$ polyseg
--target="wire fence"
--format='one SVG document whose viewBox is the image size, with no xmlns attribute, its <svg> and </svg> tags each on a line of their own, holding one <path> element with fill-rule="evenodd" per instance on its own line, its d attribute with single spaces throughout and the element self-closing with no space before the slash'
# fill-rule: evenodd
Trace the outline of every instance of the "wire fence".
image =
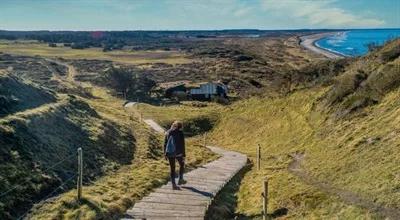
<svg viewBox="0 0 400 220">
<path fill-rule="evenodd" d="M 42 173 L 56 172 L 67 176 L 58 186 L 49 193 L 44 196 L 39 200 L 35 199 L 28 203 L 23 203 L 31 207 L 36 204 L 45 203 L 48 199 L 54 196 L 61 190 L 65 190 L 69 187 L 66 187 L 67 185 L 76 179 L 77 175 L 76 171 L 68 170 L 62 168 L 61 165 L 64 165 L 66 163 L 74 163 L 77 156 L 76 154 L 71 154 L 73 155 L 68 156 L 57 162 L 47 167 L 46 169 L 42 170 Z M 0 193 L 0 199 L 7 200 L 7 198 L 11 193 L 15 193 L 17 189 L 21 190 L 24 185 L 30 184 L 33 180 L 32 178 L 27 178 L 17 183 L 18 184 Z M 16 219 L 23 219 L 31 211 L 30 207 L 29 209 Z"/>
<path fill-rule="evenodd" d="M 60 193 L 70 189 L 70 185 L 75 181 L 76 185 L 78 182 L 78 178 L 79 174 L 77 169 L 73 171 L 71 170 L 66 170 L 60 166 L 66 163 L 71 163 L 78 164 L 78 155 L 79 154 L 75 153 L 53 164 L 42 171 L 43 173 L 54 172 L 60 173 L 67 176 L 58 186 L 49 193 L 44 196 L 40 199 L 28 203 L 29 207 L 32 207 L 36 204 L 43 204 L 49 201 L 49 199 Z M 29 182 L 32 182 L 32 178 L 27 178 L 16 185 L 0 193 L 0 199 L 6 200 L 6 197 L 18 189 L 21 189 L 21 186 L 29 184 Z M 90 163 L 90 168 L 88 163 L 84 163 L 83 168 L 83 172 L 86 177 L 90 177 L 93 172 L 93 169 L 102 172 L 102 165 L 98 166 L 96 162 L 94 163 Z M 85 186 L 87 184 L 94 185 L 106 188 L 110 191 L 116 192 L 113 187 L 94 182 L 87 178 L 85 182 Z M 82 149 L 84 155 L 91 155 L 106 154 L 99 149 L 93 150 L 95 149 Z M 33 210 L 30 208 L 16 219 L 23 219 Z"/>
<path fill-rule="evenodd" d="M 31 181 L 31 179 L 25 179 L 25 180 L 21 182 L 13 187 L 1 193 L 0 194 L 0 198 L 1 198 L 7 195 L 13 191 L 18 188 L 20 188 L 20 186 L 27 183 Z M 64 162 L 68 160 L 70 160 L 74 157 L 76 157 L 76 155 L 72 155 L 54 164 L 41 172 L 46 173 L 60 165 Z"/>
<path fill-rule="evenodd" d="M 40 201 L 33 203 L 30 204 L 31 206 L 35 204 L 43 204 L 47 202 L 51 197 L 55 196 L 58 191 L 61 190 L 65 190 L 65 188 L 64 187 L 70 182 L 74 180 L 76 180 L 77 174 L 76 174 L 74 175 L 73 175 L 64 181 L 55 189 L 41 199 Z M 31 210 L 30 208 L 29 210 L 28 210 L 17 218 L 19 220 L 21 220 L 25 218 Z"/>
</svg>

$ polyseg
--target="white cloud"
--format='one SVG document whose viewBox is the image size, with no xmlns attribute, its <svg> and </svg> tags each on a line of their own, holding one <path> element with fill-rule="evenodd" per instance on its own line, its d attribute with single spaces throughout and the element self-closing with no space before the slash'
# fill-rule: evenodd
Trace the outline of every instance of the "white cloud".
<svg viewBox="0 0 400 220">
<path fill-rule="evenodd" d="M 251 12 L 252 8 L 250 7 L 242 7 L 238 9 L 233 12 L 234 16 L 238 17 L 242 17 L 249 14 Z"/>
<path fill-rule="evenodd" d="M 315 27 L 338 28 L 350 28 L 373 27 L 377 27 L 382 26 L 385 22 L 379 19 L 363 17 L 352 13 L 341 8 L 334 6 L 335 1 L 331 0 L 309 1 L 311 0 L 262 0 L 262 8 L 267 11 L 277 13 L 295 19 L 300 19 L 305 22 L 305 26 Z"/>
</svg>

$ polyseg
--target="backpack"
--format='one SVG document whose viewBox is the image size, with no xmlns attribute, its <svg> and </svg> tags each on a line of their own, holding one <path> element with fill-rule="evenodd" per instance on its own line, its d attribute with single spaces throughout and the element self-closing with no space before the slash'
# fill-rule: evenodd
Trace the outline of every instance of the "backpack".
<svg viewBox="0 0 400 220">
<path fill-rule="evenodd" d="M 173 136 L 171 136 L 173 135 L 169 136 L 166 147 L 166 154 L 169 156 L 174 156 L 176 151 L 175 141 L 174 140 Z"/>
</svg>

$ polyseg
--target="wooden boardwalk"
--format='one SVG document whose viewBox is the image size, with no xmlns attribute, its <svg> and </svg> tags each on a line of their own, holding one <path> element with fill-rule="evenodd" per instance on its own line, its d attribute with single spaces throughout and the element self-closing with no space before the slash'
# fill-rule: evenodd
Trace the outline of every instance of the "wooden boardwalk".
<svg viewBox="0 0 400 220">
<path fill-rule="evenodd" d="M 144 122 L 148 125 L 154 130 L 157 132 L 164 134 L 165 132 L 164 128 L 162 127 L 153 120 L 151 119 L 144 119 Z"/>
<path fill-rule="evenodd" d="M 180 186 L 180 190 L 172 190 L 171 181 L 151 193 L 135 204 L 133 208 L 129 209 L 125 219 L 167 220 L 173 219 L 198 220 L 204 219 L 208 208 L 216 194 L 230 181 L 232 177 L 242 169 L 247 164 L 247 157 L 240 153 L 229 151 L 216 147 L 206 146 L 212 151 L 220 155 L 220 158 L 187 173 L 184 176 L 187 182 L 185 185 Z"/>
</svg>

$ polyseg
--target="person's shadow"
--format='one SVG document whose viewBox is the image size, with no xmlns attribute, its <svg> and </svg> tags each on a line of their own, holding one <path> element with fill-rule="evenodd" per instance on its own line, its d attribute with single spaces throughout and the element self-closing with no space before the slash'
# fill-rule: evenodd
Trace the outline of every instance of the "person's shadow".
<svg viewBox="0 0 400 220">
<path fill-rule="evenodd" d="M 212 193 L 204 191 L 199 190 L 193 187 L 180 186 L 180 188 L 187 189 L 193 192 L 200 194 L 204 196 L 209 197 L 211 198 L 213 195 Z"/>
</svg>

